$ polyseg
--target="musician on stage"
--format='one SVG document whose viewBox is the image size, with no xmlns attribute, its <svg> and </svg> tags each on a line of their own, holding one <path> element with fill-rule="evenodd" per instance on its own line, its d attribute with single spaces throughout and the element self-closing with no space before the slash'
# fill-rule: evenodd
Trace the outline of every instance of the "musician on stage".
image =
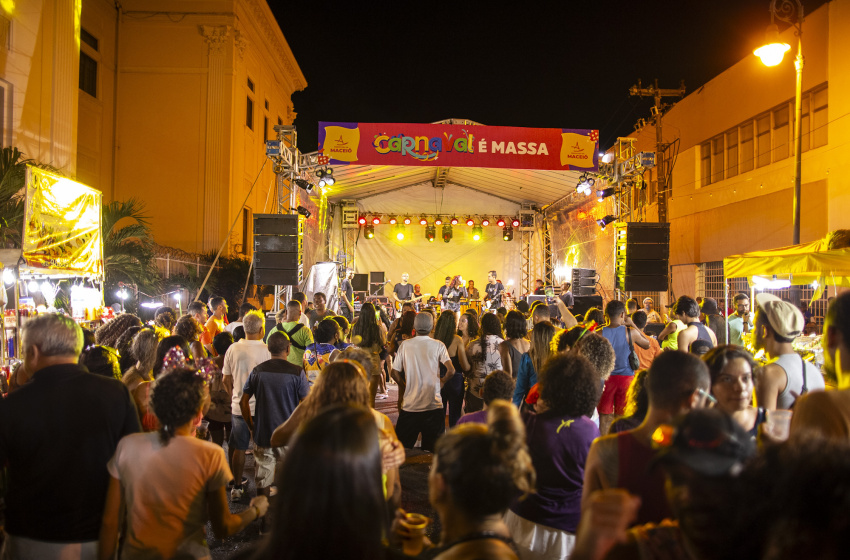
<svg viewBox="0 0 850 560">
<path fill-rule="evenodd" d="M 452 278 L 447 276 L 447 285 L 440 289 L 440 293 L 442 297 L 442 309 L 460 312 L 460 299 L 468 297 L 466 289 L 464 288 L 462 279 L 459 275 Z"/>
<path fill-rule="evenodd" d="M 473 280 L 469 280 L 467 283 L 467 290 L 470 300 L 480 300 L 480 291 L 476 288 Z"/>
<path fill-rule="evenodd" d="M 497 282 L 497 274 L 495 270 L 491 270 L 488 274 L 488 283 L 485 287 L 485 301 L 490 302 L 488 309 L 495 310 L 503 305 L 503 297 L 504 287 L 501 283 Z"/>
<path fill-rule="evenodd" d="M 393 289 L 393 298 L 399 305 L 412 299 L 414 290 L 413 286 L 408 283 L 409 277 L 409 273 L 405 272 L 401 274 L 401 282 L 396 284 Z"/>
<path fill-rule="evenodd" d="M 340 314 L 350 322 L 352 322 L 354 318 L 353 291 L 352 280 L 354 275 L 354 271 L 350 269 L 347 269 L 339 291 L 339 304 Z"/>
</svg>

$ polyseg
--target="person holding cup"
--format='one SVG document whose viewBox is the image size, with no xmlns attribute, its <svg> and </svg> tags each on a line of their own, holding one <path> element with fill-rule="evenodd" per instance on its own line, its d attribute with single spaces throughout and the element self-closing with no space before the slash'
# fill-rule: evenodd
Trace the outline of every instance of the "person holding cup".
<svg viewBox="0 0 850 560">
<path fill-rule="evenodd" d="M 734 418 L 754 439 L 758 435 L 758 426 L 766 421 L 767 415 L 764 407 L 753 407 L 753 374 L 756 364 L 751 354 L 741 347 L 733 345 L 721 345 L 712 349 L 702 358 L 708 367 L 711 379 L 711 394 L 716 399 L 715 408 L 722 410 Z"/>
<path fill-rule="evenodd" d="M 210 519 L 215 536 L 221 539 L 236 533 L 267 513 L 268 501 L 264 496 L 254 498 L 247 509 L 237 514 L 230 513 L 225 486 L 233 478 L 222 448 L 215 444 L 195 437 L 196 427 L 202 422 L 206 375 L 181 365 L 167 371 L 157 380 L 149 401 L 161 427 L 157 432 L 133 434 L 122 438 L 107 468 L 111 476 L 103 516 L 98 554 L 103 560 L 114 557 L 117 546 L 122 500 L 127 502 L 127 532 L 121 558 L 152 557 L 166 558 L 181 557 L 202 558 L 210 555 L 204 531 L 205 522 Z"/>
</svg>

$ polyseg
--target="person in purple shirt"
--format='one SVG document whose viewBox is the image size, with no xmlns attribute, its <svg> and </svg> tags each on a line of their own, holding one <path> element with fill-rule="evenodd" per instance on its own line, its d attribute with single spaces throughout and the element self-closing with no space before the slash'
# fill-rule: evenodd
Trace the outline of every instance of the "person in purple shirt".
<svg viewBox="0 0 850 560">
<path fill-rule="evenodd" d="M 458 424 L 474 422 L 476 423 L 487 424 L 488 407 L 491 402 L 496 399 L 500 399 L 510 401 L 514 390 L 514 382 L 510 374 L 503 370 L 495 370 L 488 374 L 483 383 L 481 390 L 481 394 L 484 404 L 483 410 L 466 414 L 458 420 Z"/>
<path fill-rule="evenodd" d="M 589 418 L 598 402 L 601 392 L 594 366 L 584 357 L 574 354 L 561 354 L 547 361 L 541 373 L 539 382 L 540 396 L 536 413 L 524 413 L 528 446 L 537 475 L 537 492 L 515 501 L 506 515 L 505 519 L 522 557 L 538 557 L 567 558 L 572 551 L 580 517 L 584 467 L 592 441 L 600 435 L 598 427 Z"/>
</svg>

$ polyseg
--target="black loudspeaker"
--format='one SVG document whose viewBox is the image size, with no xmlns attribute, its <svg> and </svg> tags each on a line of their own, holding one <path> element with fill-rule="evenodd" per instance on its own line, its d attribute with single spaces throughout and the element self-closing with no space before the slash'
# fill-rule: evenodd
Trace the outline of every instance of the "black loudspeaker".
<svg viewBox="0 0 850 560">
<path fill-rule="evenodd" d="M 623 291 L 656 292 L 667 292 L 669 282 L 669 223 L 625 223 L 617 227 L 616 271 L 616 287 Z"/>
<path fill-rule="evenodd" d="M 253 256 L 254 284 L 259 285 L 298 285 L 298 216 L 289 214 L 254 214 L 254 251 Z"/>
<path fill-rule="evenodd" d="M 571 278 L 571 291 L 574 296 L 590 296 L 596 294 L 596 271 L 592 269 L 573 268 Z"/>
<path fill-rule="evenodd" d="M 352 285 L 354 292 L 368 292 L 368 274 L 362 273 L 364 274 L 353 274 Z"/>
<path fill-rule="evenodd" d="M 381 271 L 374 271 L 369 273 L 369 291 L 371 295 L 378 296 L 384 296 L 385 294 L 384 290 L 385 276 L 385 272 Z"/>
<path fill-rule="evenodd" d="M 578 296 L 574 295 L 574 304 L 571 310 L 573 315 L 584 315 L 589 308 L 596 307 L 602 309 L 603 300 L 601 296 L 597 295 L 583 296 Z"/>
</svg>

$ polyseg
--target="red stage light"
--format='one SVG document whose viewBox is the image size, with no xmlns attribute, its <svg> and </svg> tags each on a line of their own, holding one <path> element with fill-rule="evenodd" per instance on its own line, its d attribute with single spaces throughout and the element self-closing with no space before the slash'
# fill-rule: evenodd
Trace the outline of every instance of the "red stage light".
<svg viewBox="0 0 850 560">
<path fill-rule="evenodd" d="M 365 225 L 367 222 L 367 220 L 365 216 L 360 216 L 358 220 L 358 223 L 361 225 Z"/>
<path fill-rule="evenodd" d="M 506 223 L 504 219 L 503 218 L 499 218 L 496 223 L 498 227 L 504 227 Z"/>
<path fill-rule="evenodd" d="M 375 225 L 379 225 L 380 223 L 380 217 L 376 216 L 375 215 L 372 219 L 372 224 Z"/>
<path fill-rule="evenodd" d="M 405 225 L 410 225 L 411 223 L 411 218 L 409 217 L 405 217 L 404 220 L 403 219 Z"/>
<path fill-rule="evenodd" d="M 466 223 L 466 225 L 472 227 L 474 224 L 474 220 L 471 218 L 467 218 Z"/>
<path fill-rule="evenodd" d="M 481 225 L 486 227 L 490 225 L 490 223 L 489 219 L 485 218 L 483 219 L 482 220 Z"/>
<path fill-rule="evenodd" d="M 438 216 L 435 220 L 435 225 L 442 225 L 443 223 L 442 219 L 439 217 Z"/>
<path fill-rule="evenodd" d="M 450 221 L 451 225 L 457 225 L 459 222 L 458 218 L 456 217 L 452 217 Z"/>
<path fill-rule="evenodd" d="M 427 225 L 427 220 L 425 216 L 422 216 L 419 221 L 420 225 Z"/>
<path fill-rule="evenodd" d="M 395 217 L 391 217 L 389 221 L 390 224 L 392 225 L 396 225 L 397 223 L 397 218 Z"/>
<path fill-rule="evenodd" d="M 520 220 L 515 218 L 515 219 L 512 220 L 512 226 L 515 227 L 519 227 L 520 225 Z"/>
</svg>

